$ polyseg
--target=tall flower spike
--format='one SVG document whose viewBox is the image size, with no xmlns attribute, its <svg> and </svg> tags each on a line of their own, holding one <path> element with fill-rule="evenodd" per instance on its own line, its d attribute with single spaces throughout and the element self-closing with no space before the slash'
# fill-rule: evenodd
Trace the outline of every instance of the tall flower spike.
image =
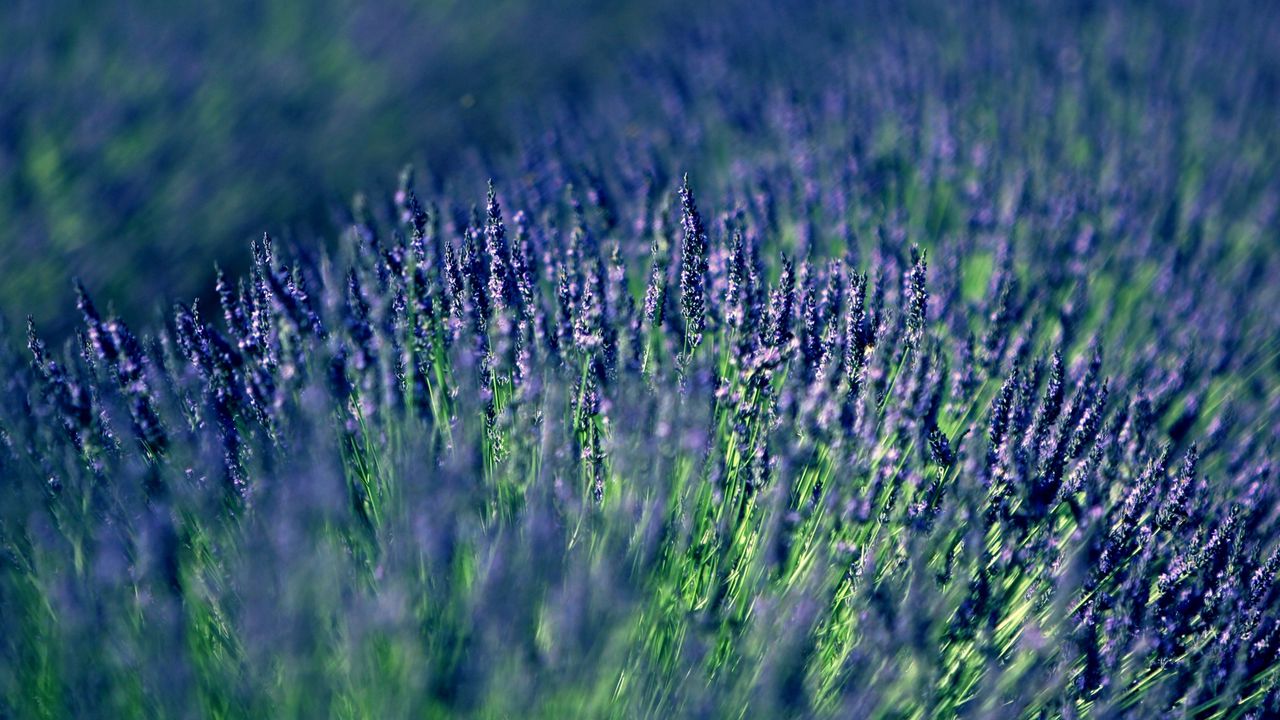
<svg viewBox="0 0 1280 720">
<path fill-rule="evenodd" d="M 925 330 L 927 319 L 928 290 L 926 286 L 927 268 L 927 255 L 914 245 L 911 249 L 912 266 L 908 274 L 906 285 L 908 308 L 906 322 L 907 333 L 906 338 L 907 347 L 913 350 L 918 347 Z"/>
<path fill-rule="evenodd" d="M 1051 367 L 1044 394 L 1033 423 L 1034 429 L 1033 438 L 1037 446 L 1047 434 L 1061 411 L 1065 395 L 1065 372 L 1061 349 L 1056 349 L 1053 354 Z"/>
<path fill-rule="evenodd" d="M 806 272 L 801 294 L 800 323 L 801 337 L 800 346 L 802 365 L 802 377 L 811 378 L 819 362 L 821 351 L 821 341 L 823 319 L 819 305 L 816 272 L 811 269 Z"/>
<path fill-rule="evenodd" d="M 643 309 L 645 322 L 651 329 L 661 327 L 664 321 L 664 316 L 667 294 L 667 264 L 669 260 L 663 240 L 659 234 L 655 234 L 652 244 L 650 253 L 651 261 L 650 274 L 646 290 Z"/>
<path fill-rule="evenodd" d="M 862 377 L 868 349 L 868 335 L 865 305 L 865 297 L 867 278 L 864 273 L 853 272 L 850 283 L 849 302 L 845 328 L 844 357 L 844 374 L 846 385 L 846 400 L 851 402 L 857 398 L 862 386 Z"/>
<path fill-rule="evenodd" d="M 355 369 L 361 371 L 374 366 L 376 359 L 374 348 L 374 334 L 370 319 L 371 308 L 365 297 L 358 273 L 353 269 L 347 273 L 347 288 L 344 320 L 348 335 L 354 344 L 357 355 Z"/>
<path fill-rule="evenodd" d="M 1016 367 L 1006 379 L 992 405 L 988 433 L 990 447 L 987 460 L 988 469 L 993 468 L 999 457 L 1000 450 L 1004 444 L 1009 424 L 1010 414 L 1013 408 L 1019 373 Z"/>
<path fill-rule="evenodd" d="M 536 268 L 534 264 L 536 260 L 531 243 L 527 217 L 523 211 L 518 211 L 513 218 L 515 226 L 515 242 L 512 251 L 512 269 L 519 297 L 522 316 L 525 320 L 532 320 L 535 308 L 535 290 L 537 286 Z"/>
<path fill-rule="evenodd" d="M 512 263 L 504 225 L 493 182 L 489 180 L 486 205 L 485 242 L 489 263 L 488 294 L 498 311 L 514 306 L 516 302 L 515 282 L 511 272 Z"/>
<path fill-rule="evenodd" d="M 248 333 L 248 321 L 245 315 L 243 306 L 239 303 L 236 291 L 227 280 L 220 267 L 216 267 L 216 291 L 218 295 L 228 330 L 234 340 L 240 341 Z"/>
<path fill-rule="evenodd" d="M 1190 497 L 1194 487 L 1199 459 L 1199 454 L 1196 446 L 1192 445 L 1187 451 L 1179 472 L 1175 476 L 1167 493 L 1164 498 L 1158 511 L 1156 520 L 1159 527 L 1174 530 L 1193 515 L 1190 505 Z"/>
<path fill-rule="evenodd" d="M 397 189 L 394 199 L 400 223 L 411 227 L 413 233 L 412 240 L 416 243 L 420 243 L 425 236 L 427 219 L 427 215 L 420 202 L 414 189 L 414 169 L 410 166 L 406 166 L 401 172 Z"/>
<path fill-rule="evenodd" d="M 27 320 L 27 346 L 33 357 L 34 364 L 42 373 L 46 372 L 47 359 L 44 342 L 37 335 L 33 316 L 28 315 Z"/>
<path fill-rule="evenodd" d="M 88 339 L 97 355 L 97 359 L 105 361 L 113 366 L 117 358 L 117 349 L 108 333 L 104 329 L 102 319 L 83 284 L 78 278 L 73 281 L 77 298 L 77 306 L 86 325 Z"/>
<path fill-rule="evenodd" d="M 738 330 L 743 326 L 746 318 L 746 305 L 748 301 L 746 294 L 746 285 L 749 259 L 746 251 L 744 238 L 741 230 L 734 230 L 732 236 L 726 287 L 726 321 L 731 328 Z"/>
<path fill-rule="evenodd" d="M 766 340 L 769 345 L 781 350 L 792 340 L 792 317 L 794 308 L 796 275 L 793 262 L 783 255 L 781 273 L 778 284 L 771 294 L 769 306 L 771 311 Z"/>
<path fill-rule="evenodd" d="M 707 239 L 702 220 L 695 203 L 686 173 L 679 191 L 682 213 L 681 221 L 684 235 L 681 252 L 681 308 L 685 323 L 687 353 L 692 354 L 701 343 L 705 322 L 705 286 L 708 267 L 708 254 Z"/>
</svg>

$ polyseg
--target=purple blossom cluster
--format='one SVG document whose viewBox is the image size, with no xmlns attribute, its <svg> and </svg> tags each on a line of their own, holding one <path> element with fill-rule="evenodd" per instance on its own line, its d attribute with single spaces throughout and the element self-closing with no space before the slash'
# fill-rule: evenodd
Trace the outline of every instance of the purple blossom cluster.
<svg viewBox="0 0 1280 720">
<path fill-rule="evenodd" d="M 1218 133 L 1224 120 L 1199 117 L 1155 88 L 1140 121 L 1118 109 L 1133 93 L 1109 75 L 1064 81 L 1059 67 L 1022 69 L 1036 93 L 979 73 L 971 83 L 893 59 L 900 52 L 935 54 L 909 24 L 889 28 L 863 70 L 846 67 L 849 37 L 784 24 L 801 60 L 746 70 L 740 35 L 673 41 L 682 53 L 638 60 L 616 92 L 554 106 L 508 158 L 476 157 L 445 175 L 403 173 L 390 197 L 354 201 L 333 250 L 264 236 L 243 279 L 217 278 L 218 309 L 183 303 L 139 338 L 77 289 L 84 330 L 57 352 L 30 327 L 27 356 L 5 353 L 0 462 L 7 502 L 0 514 L 0 617 L 11 634 L 0 689 L 76 714 L 95 690 L 150 696 L 163 711 L 200 705 L 211 713 L 508 714 L 515 708 L 588 715 L 1271 717 L 1280 712 L 1280 492 L 1273 458 L 1280 433 L 1274 233 L 1280 187 L 1265 163 L 1184 139 L 1187 125 Z M 1116 38 L 1099 42 L 1089 60 L 1157 72 L 1160 61 L 1198 68 L 1175 47 L 1147 58 Z M 1024 51 L 997 46 L 942 66 L 964 72 Z M 1098 104 L 1106 122 L 1075 123 L 1080 97 Z M 1252 89 L 1229 83 L 1202 92 L 1227 104 Z M 1275 132 L 1241 129 L 1249 147 L 1273 147 Z M 1051 67 L 1073 45 L 1044 37 Z M 747 37 L 769 38 L 771 15 L 763 10 Z M 70 660 L 72 649 L 103 659 L 91 668 Z M 806 58 L 830 72 L 801 72 Z"/>
</svg>

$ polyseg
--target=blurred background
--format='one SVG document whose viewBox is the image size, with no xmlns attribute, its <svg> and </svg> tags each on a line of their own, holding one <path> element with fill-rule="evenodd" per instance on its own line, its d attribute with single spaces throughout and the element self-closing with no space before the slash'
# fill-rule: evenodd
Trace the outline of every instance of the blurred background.
<svg viewBox="0 0 1280 720">
<path fill-rule="evenodd" d="M 135 326 L 149 324 L 176 300 L 212 296 L 215 263 L 234 278 L 247 267 L 249 241 L 265 232 L 307 247 L 334 236 L 334 210 L 348 205 L 355 191 L 385 194 L 406 162 L 418 166 L 420 182 L 454 176 L 457 166 L 492 167 L 548 115 L 587 138 L 605 122 L 665 132 L 674 126 L 644 72 L 623 80 L 628 62 L 648 55 L 650 73 L 675 73 L 675 87 L 703 89 L 702 107 L 726 127 L 754 121 L 751 108 L 731 107 L 713 91 L 733 78 L 771 93 L 768 77 L 803 78 L 813 101 L 829 82 L 857 82 L 874 106 L 911 118 L 927 110 L 915 82 L 940 77 L 942 97 L 1004 98 L 1006 115 L 1046 117 L 1047 92 L 1060 88 L 1064 122 L 1105 136 L 1164 116 L 1131 110 L 1174 103 L 1191 121 L 1173 147 L 1188 159 L 1230 148 L 1241 157 L 1271 156 L 1280 83 L 1280 17 L 1263 2 L 1219 5 L 1205 0 L 1136 0 L 1117 4 L 1034 0 L 992 4 L 905 0 L 682 3 L 675 0 L 218 0 L 0 0 L 0 317 L 14 340 L 29 312 L 50 340 L 65 339 L 77 322 L 70 279 L 79 276 L 97 300 Z M 698 158 L 721 165 L 747 150 L 721 132 L 690 141 L 700 149 L 679 159 L 686 169 Z M 857 71 L 838 79 L 823 75 L 833 48 Z M 720 55 L 699 55 L 701 33 L 715 33 Z M 1274 185 L 1274 160 L 1262 160 L 1257 184 Z M 1156 195 L 1179 178 L 1148 179 L 1142 191 Z M 629 97 L 612 109 L 593 108 L 593 96 Z M 1242 178 L 1224 176 L 1224 187 L 1249 190 Z M 895 86 L 915 89 L 892 97 L 876 94 Z M 1032 144 L 1039 135 L 1002 131 Z M 1035 163 L 1019 149 L 1008 160 Z M 461 189 L 479 198 L 483 187 Z"/>
<path fill-rule="evenodd" d="M 145 323 L 175 300 L 210 293 L 215 262 L 234 277 L 247 265 L 249 240 L 265 231 L 303 239 L 330 234 L 331 210 L 357 191 L 389 188 L 405 161 L 439 170 L 467 151 L 499 153 L 511 143 L 514 119 L 550 91 L 572 93 L 613 72 L 612 63 L 658 31 L 672 0 L 621 3 L 506 0 L 360 0 L 172 2 L 152 1 L 8 0 L 0 3 L 0 310 L 12 334 L 28 312 L 52 338 L 67 334 L 75 321 L 70 279 L 79 275 L 98 299 L 132 323 Z"/>
</svg>

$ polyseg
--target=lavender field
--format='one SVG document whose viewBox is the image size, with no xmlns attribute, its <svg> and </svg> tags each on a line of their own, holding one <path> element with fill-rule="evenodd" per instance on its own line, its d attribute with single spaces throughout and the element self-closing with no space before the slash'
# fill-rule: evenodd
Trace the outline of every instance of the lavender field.
<svg viewBox="0 0 1280 720">
<path fill-rule="evenodd" d="M 140 215 L 100 198 L 64 226 L 17 162 L 0 200 L 8 268 L 0 276 L 0 718 L 1280 718 L 1280 11 L 1265 2 L 791 3 L 734 0 L 719 8 L 659 6 L 581 21 L 535 83 L 513 76 L 509 25 L 537 9 L 444 16 L 491 94 L 456 86 L 500 111 L 476 121 L 455 103 L 416 105 L 454 51 L 406 25 L 404 83 L 341 122 L 292 124 L 289 113 L 191 152 L 244 158 L 199 180 L 231 205 L 161 198 Z M 43 233 L 87 242 L 34 279 L 14 270 L 57 248 L 28 241 Z M 143 154 L 129 183 L 170 187 L 165 163 Z M 27 153 L 13 119 L 0 122 L 0 161 Z M 310 177 L 256 175 L 254 148 Z M 92 196 L 92 162 L 74 187 Z M 214 207 L 235 208 L 236 216 L 203 222 Z M 308 113 L 346 107 L 339 93 Z M 368 190 L 338 201 L 353 179 Z"/>
</svg>

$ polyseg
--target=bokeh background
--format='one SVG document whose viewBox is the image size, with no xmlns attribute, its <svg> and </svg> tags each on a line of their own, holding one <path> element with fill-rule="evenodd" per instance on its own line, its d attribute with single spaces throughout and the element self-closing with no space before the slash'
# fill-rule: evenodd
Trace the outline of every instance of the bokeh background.
<svg viewBox="0 0 1280 720">
<path fill-rule="evenodd" d="M 171 2 L 167 0 L 88 1 L 66 0 L 11 0 L 0 3 L 0 307 L 14 333 L 21 314 L 32 313 L 44 332 L 56 337 L 69 332 L 75 320 L 70 278 L 79 275 L 101 300 L 131 323 L 147 323 L 172 300 L 209 293 L 216 263 L 234 276 L 247 265 L 249 239 L 266 231 L 311 242 L 330 234 L 331 210 L 358 190 L 388 188 L 406 161 L 439 171 L 465 151 L 501 153 L 511 143 L 517 118 L 535 111 L 540 96 L 582 91 L 611 74 L 621 55 L 650 40 L 674 8 L 671 0 L 621 3 L 550 1 L 363 0 Z"/>
<path fill-rule="evenodd" d="M 29 312 L 49 339 L 64 339 L 78 322 L 69 281 L 79 276 L 99 301 L 135 327 L 148 326 L 176 300 L 212 296 L 215 263 L 234 278 L 247 267 L 249 241 L 266 231 L 304 248 L 334 241 L 334 212 L 360 190 L 384 195 L 406 162 L 419 167 L 419 178 L 450 177 L 459 160 L 506 156 L 541 116 L 575 104 L 591 109 L 593 94 L 628 93 L 627 58 L 670 55 L 706 26 L 721 28 L 723 56 L 652 66 L 765 81 L 778 64 L 821 66 L 821 48 L 847 47 L 852 62 L 909 77 L 901 58 L 942 68 L 949 86 L 976 95 L 1030 78 L 1074 77 L 1066 88 L 1108 87 L 1137 103 L 1179 103 L 1198 124 L 1182 129 L 1189 146 L 1232 144 L 1241 154 L 1270 154 L 1280 99 L 1280 14 L 1265 3 L 1220 4 L 1191 0 L 1062 3 L 1051 0 L 993 4 L 922 0 L 686 3 L 673 0 L 324 0 L 120 1 L 10 0 L 0 3 L 0 316 L 11 339 L 20 339 L 22 319 Z M 1121 107 L 1077 107 L 1068 99 L 1062 107 L 1068 119 L 1086 118 L 1100 133 L 1140 120 Z M 709 137 L 705 151 L 682 159 L 686 166 L 721 165 L 746 149 Z M 909 48 L 883 36 L 886 27 L 919 41 Z M 1031 83 L 1020 96 L 1030 108 L 1043 90 Z M 1081 47 L 1085 55 L 1059 56 L 1054 47 Z M 918 97 L 901 98 L 904 112 L 915 112 Z M 1024 59 L 1031 69 L 1006 65 L 1009 57 Z M 583 117 L 610 117 L 596 109 Z M 1175 68 L 1161 58 L 1182 58 Z"/>
</svg>

